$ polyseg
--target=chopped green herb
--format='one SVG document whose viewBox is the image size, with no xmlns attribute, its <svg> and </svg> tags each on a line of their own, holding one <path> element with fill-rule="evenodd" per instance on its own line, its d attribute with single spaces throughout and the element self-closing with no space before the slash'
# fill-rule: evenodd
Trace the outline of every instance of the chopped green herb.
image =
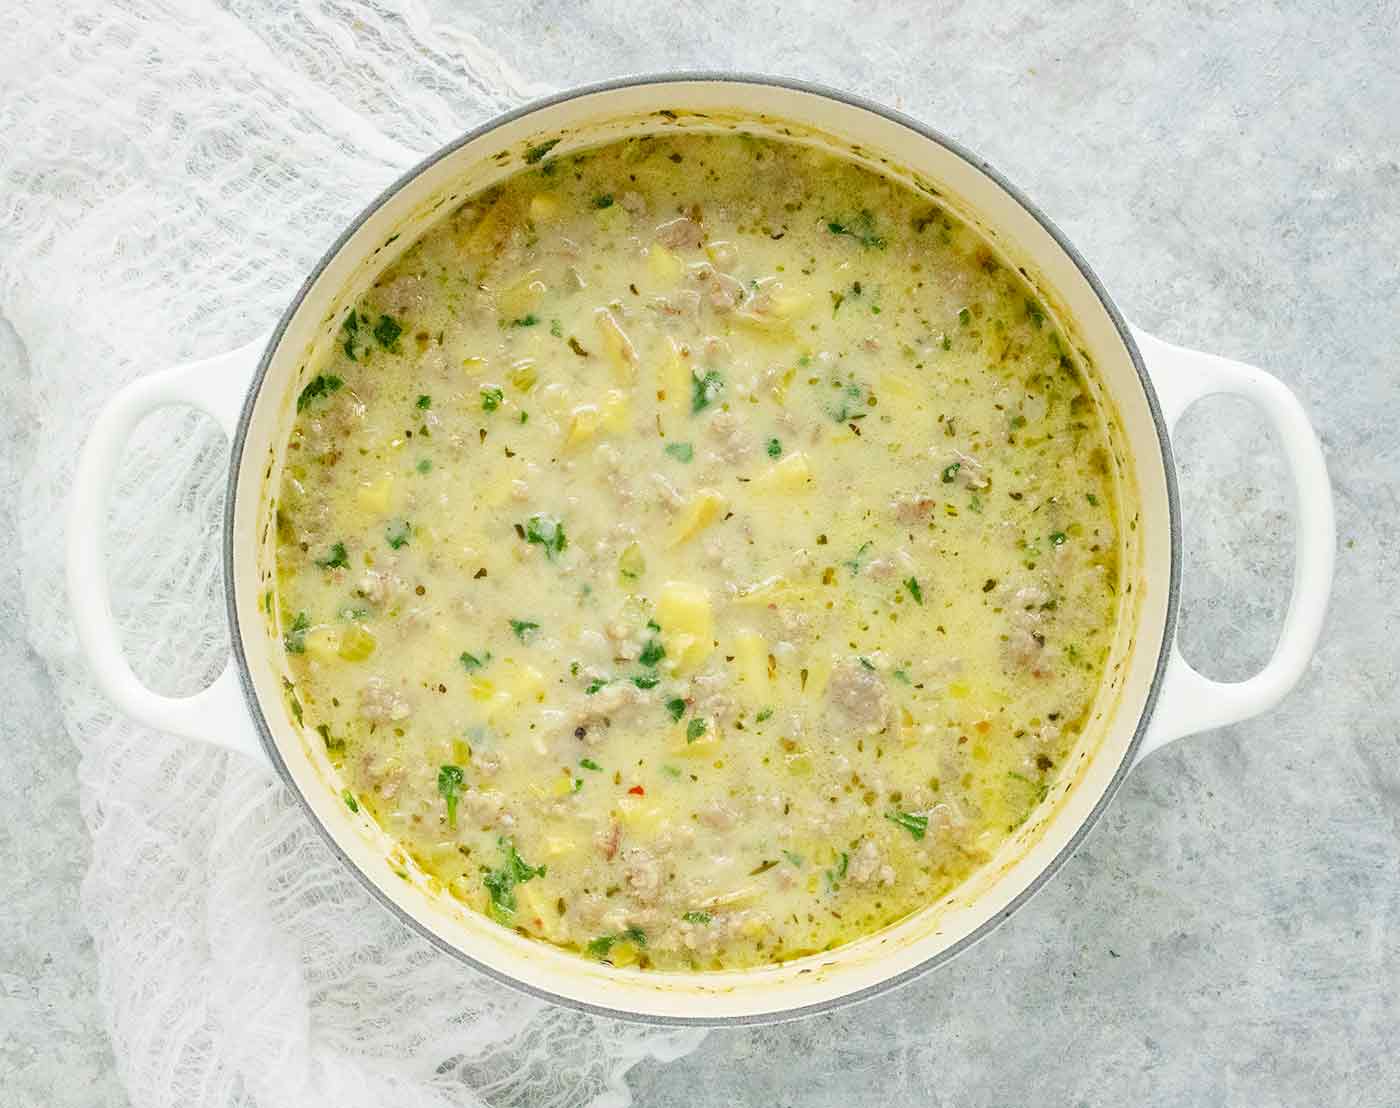
<svg viewBox="0 0 1400 1108">
<path fill-rule="evenodd" d="M 598 678 L 593 680 L 585 687 L 585 695 L 594 695 L 610 683 L 607 679 Z"/>
<path fill-rule="evenodd" d="M 1086 493 L 1086 499 L 1091 506 L 1098 506 L 1098 500 L 1094 493 Z"/>
<path fill-rule="evenodd" d="M 692 371 L 692 414 L 698 413 L 711 405 L 723 390 L 724 386 L 723 378 L 718 371 L 710 370 L 702 376 Z"/>
<path fill-rule="evenodd" d="M 903 582 L 916 603 L 922 606 L 923 602 L 923 596 L 921 587 L 916 577 L 910 577 Z"/>
<path fill-rule="evenodd" d="M 596 772 L 601 770 L 601 766 L 595 761 L 590 758 L 582 758 L 578 764 L 584 768 Z"/>
<path fill-rule="evenodd" d="M 911 679 L 907 671 L 901 669 L 892 670 L 892 676 L 901 682 L 907 684 L 911 684 Z"/>
<path fill-rule="evenodd" d="M 399 549 L 409 542 L 411 534 L 410 524 L 406 520 L 400 519 L 389 521 L 386 527 L 385 534 L 386 541 L 392 549 Z"/>
<path fill-rule="evenodd" d="M 305 636 L 311 625 L 307 615 L 304 611 L 298 613 L 283 636 L 285 650 L 289 653 L 300 654 L 305 652 Z"/>
<path fill-rule="evenodd" d="M 766 451 L 769 457 L 776 458 L 782 454 L 782 445 L 779 439 L 775 437 L 768 440 L 766 447 Z"/>
<path fill-rule="evenodd" d="M 960 325 L 965 326 L 969 325 L 971 320 L 971 311 L 966 307 L 962 307 L 958 313 L 958 317 Z"/>
<path fill-rule="evenodd" d="M 417 397 L 416 404 L 417 408 L 426 410 L 431 408 L 431 395 L 423 394 Z"/>
<path fill-rule="evenodd" d="M 682 915 L 682 920 L 689 923 L 702 925 L 711 923 L 713 918 L 710 913 L 701 911 L 688 911 Z"/>
<path fill-rule="evenodd" d="M 352 361 L 358 361 L 355 352 L 355 343 L 358 337 L 359 321 L 353 308 L 342 323 L 342 332 L 343 338 L 342 347 L 347 357 Z M 303 407 L 299 399 L 298 406 L 298 412 Z"/>
<path fill-rule="evenodd" d="M 1050 786 L 1048 782 L 1043 781 L 1037 782 L 1015 771 L 1008 771 L 1008 776 L 1028 786 L 1033 792 L 1032 804 L 1037 805 L 1047 797 Z"/>
<path fill-rule="evenodd" d="M 638 659 L 641 665 L 654 668 L 665 656 L 665 649 L 659 640 L 653 639 L 647 642 Z"/>
<path fill-rule="evenodd" d="M 490 387 L 480 389 L 482 411 L 492 412 L 498 409 L 503 399 L 503 390 L 497 387 Z"/>
<path fill-rule="evenodd" d="M 589 955 L 599 959 L 606 959 L 617 942 L 624 941 L 629 941 L 640 947 L 646 947 L 646 935 L 640 928 L 633 926 L 618 934 L 600 936 L 589 943 L 587 949 Z"/>
<path fill-rule="evenodd" d="M 563 338 L 562 325 L 560 319 L 552 319 L 550 325 L 550 334 L 554 337 L 559 338 Z"/>
<path fill-rule="evenodd" d="M 325 558 L 315 559 L 315 564 L 324 568 L 349 568 L 348 557 L 346 548 L 343 542 L 335 542 Z"/>
<path fill-rule="evenodd" d="M 684 463 L 689 463 L 693 460 L 694 454 L 693 446 L 688 443 L 672 443 L 665 446 L 664 453 Z"/>
<path fill-rule="evenodd" d="M 564 527 L 561 521 L 553 517 L 542 515 L 535 515 L 528 519 L 525 531 L 526 543 L 542 546 L 548 559 L 552 560 L 567 548 L 568 542 Z"/>
<path fill-rule="evenodd" d="M 1067 540 L 1067 535 L 1061 531 L 1057 531 L 1050 534 L 1049 538 L 1053 546 L 1062 546 Z"/>
<path fill-rule="evenodd" d="M 511 923 L 517 902 L 514 889 L 519 885 L 546 874 L 546 866 L 532 867 L 521 858 L 511 841 L 503 838 L 498 842 L 506 854 L 506 860 L 501 869 L 487 872 L 482 880 L 490 895 L 492 915 L 500 922 L 506 925 Z"/>
<path fill-rule="evenodd" d="M 572 784 L 572 792 L 576 793 L 582 789 L 584 782 L 582 778 L 574 778 Z"/>
<path fill-rule="evenodd" d="M 953 482 L 961 467 L 961 463 L 956 461 L 943 469 L 941 476 L 942 483 L 949 484 Z"/>
<path fill-rule="evenodd" d="M 464 771 L 460 766 L 449 764 L 440 766 L 437 780 L 437 790 L 445 801 L 449 826 L 455 828 L 458 800 L 464 784 Z"/>
<path fill-rule="evenodd" d="M 401 324 L 392 317 L 387 315 L 381 315 L 372 332 L 374 337 L 383 348 L 388 349 L 393 348 L 403 331 Z"/>
<path fill-rule="evenodd" d="M 887 819 L 908 831 L 915 840 L 922 840 L 927 832 L 928 815 L 894 811 L 886 813 Z"/>
<path fill-rule="evenodd" d="M 686 735 L 688 744 L 693 742 L 699 739 L 705 735 L 707 728 L 707 724 L 705 720 L 697 717 L 691 719 L 687 727 Z"/>
<path fill-rule="evenodd" d="M 298 412 L 302 411 L 315 400 L 328 395 L 340 389 L 344 381 L 336 375 L 318 375 L 304 387 L 297 399 L 296 408 Z"/>
<path fill-rule="evenodd" d="M 532 313 L 528 313 L 526 316 L 516 318 L 510 321 L 510 326 L 519 328 L 535 326 L 539 321 L 538 317 Z"/>
<path fill-rule="evenodd" d="M 528 164 L 535 164 L 542 160 L 562 139 L 554 138 L 528 148 L 524 154 L 524 161 Z"/>
<path fill-rule="evenodd" d="M 852 559 L 847 560 L 844 564 L 854 576 L 860 573 L 861 567 L 861 559 L 873 546 L 873 542 L 867 541 L 861 545 Z"/>
<path fill-rule="evenodd" d="M 848 222 L 832 220 L 827 223 L 827 229 L 831 234 L 849 236 L 860 242 L 865 248 L 885 248 L 886 240 L 876 232 L 874 218 L 868 210 L 862 210 L 858 215 Z"/>
<path fill-rule="evenodd" d="M 459 660 L 465 669 L 470 672 L 483 668 L 486 665 L 492 660 L 492 656 L 490 652 L 485 653 L 479 657 L 468 652 L 464 651 L 459 655 Z"/>
<path fill-rule="evenodd" d="M 766 721 L 772 717 L 774 713 L 774 709 L 771 707 L 765 707 L 756 715 L 756 722 L 761 723 Z"/>
<path fill-rule="evenodd" d="M 518 419 L 519 423 L 523 425 L 529 421 L 529 412 L 522 410 L 519 414 Z"/>
<path fill-rule="evenodd" d="M 668 701 L 666 705 L 667 710 L 673 720 L 678 722 L 684 714 L 686 709 L 686 704 L 684 700 L 680 698 L 675 698 Z"/>
<path fill-rule="evenodd" d="M 426 458 L 422 458 L 417 463 L 415 468 L 419 474 L 425 474 L 431 471 L 432 465 L 431 459 Z"/>
<path fill-rule="evenodd" d="M 662 626 L 653 619 L 648 619 L 646 625 L 647 629 L 660 633 Z"/>
<path fill-rule="evenodd" d="M 539 623 L 532 621 L 512 619 L 509 622 L 513 632 L 521 642 L 527 642 L 539 628 Z"/>
<path fill-rule="evenodd" d="M 606 193 L 595 196 L 592 200 L 592 208 L 599 210 L 604 210 L 613 206 L 614 198 L 611 193 Z"/>
<path fill-rule="evenodd" d="M 801 855 L 788 850 L 782 850 L 783 855 L 788 862 L 794 866 L 799 868 L 804 865 L 804 859 Z"/>
<path fill-rule="evenodd" d="M 640 689 L 647 690 L 656 686 L 660 682 L 660 677 L 653 673 L 633 676 L 631 679 L 634 685 Z"/>
<path fill-rule="evenodd" d="M 663 773 L 672 778 L 677 779 L 681 778 L 681 772 L 679 768 L 669 765 L 662 765 L 661 769 Z"/>
<path fill-rule="evenodd" d="M 945 351 L 951 350 L 952 342 L 950 336 L 943 334 L 941 341 L 941 348 Z"/>
<path fill-rule="evenodd" d="M 866 669 L 873 672 L 876 668 L 869 658 L 860 655 L 858 658 L 859 663 Z"/>
<path fill-rule="evenodd" d="M 357 801 L 349 789 L 346 788 L 342 790 L 342 798 L 348 809 L 353 813 L 358 813 L 359 806 Z"/>
<path fill-rule="evenodd" d="M 1027 315 L 1037 329 L 1041 328 L 1044 322 L 1044 312 L 1040 305 L 1033 300 L 1028 298 L 1025 302 L 1026 312 Z"/>
</svg>

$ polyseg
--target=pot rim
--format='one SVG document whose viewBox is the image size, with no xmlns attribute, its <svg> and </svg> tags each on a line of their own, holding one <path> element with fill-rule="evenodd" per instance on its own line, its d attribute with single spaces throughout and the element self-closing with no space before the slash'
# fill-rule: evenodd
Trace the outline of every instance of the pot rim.
<svg viewBox="0 0 1400 1108">
<path fill-rule="evenodd" d="M 897 988 L 941 966 L 989 934 L 1044 886 L 1089 835 L 1130 771 L 1153 714 L 1170 656 L 1179 604 L 1182 548 L 1179 494 L 1175 465 L 1167 428 L 1154 387 L 1129 326 L 1090 264 L 1057 225 L 1002 173 L 958 141 L 908 115 L 863 96 L 800 79 L 739 71 L 680 70 L 628 76 L 582 85 L 535 99 L 495 116 L 434 151 L 394 180 L 357 214 L 326 249 L 290 301 L 270 335 L 248 389 L 232 440 L 224 514 L 223 571 L 232 653 L 250 716 L 270 761 L 329 848 L 377 901 L 433 946 L 502 985 L 540 999 L 597 1016 L 656 1026 L 719 1027 L 765 1025 L 789 1021 L 855 1004 Z M 483 962 L 442 937 L 396 903 L 352 860 L 316 813 L 284 762 L 253 685 L 235 599 L 234 554 L 234 518 L 243 451 L 257 398 L 281 338 L 321 274 L 370 216 L 421 174 L 472 141 L 525 116 L 579 98 L 628 88 L 687 83 L 719 83 L 781 88 L 821 97 L 880 116 L 943 148 L 989 177 L 1041 225 L 1079 270 L 1108 315 L 1133 364 L 1157 433 L 1166 489 L 1170 551 L 1165 618 L 1154 671 L 1134 733 L 1100 798 L 1063 846 L 1026 887 L 999 912 L 954 943 L 912 967 L 866 987 L 808 1005 L 771 1012 L 726 1016 L 673 1016 L 619 1009 L 569 997 L 525 982 Z"/>
</svg>

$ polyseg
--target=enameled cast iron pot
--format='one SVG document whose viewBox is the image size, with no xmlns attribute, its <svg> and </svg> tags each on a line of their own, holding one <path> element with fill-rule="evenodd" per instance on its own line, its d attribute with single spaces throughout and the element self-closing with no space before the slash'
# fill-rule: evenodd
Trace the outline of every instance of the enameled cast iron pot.
<svg viewBox="0 0 1400 1108">
<path fill-rule="evenodd" d="M 763 1022 L 790 1017 L 870 996 L 945 962 L 1007 917 L 1054 873 L 1086 834 L 1132 766 L 1171 739 L 1252 717 L 1274 706 L 1302 676 L 1320 632 L 1332 576 L 1335 539 L 1332 503 L 1321 447 L 1297 399 L 1279 381 L 1255 368 L 1167 344 L 1128 326 L 1085 261 L 1045 216 L 981 158 L 910 118 L 841 93 L 787 80 L 703 73 L 622 80 L 554 96 L 501 116 L 433 154 L 378 197 L 329 248 L 269 336 L 218 357 L 140 379 L 112 398 L 92 429 L 77 470 L 68 535 L 68 586 L 79 638 L 104 691 L 135 719 L 167 732 L 224 745 L 279 772 L 334 851 L 390 910 L 440 947 L 505 983 L 569 1005 L 626 1018 L 675 1023 Z M 1123 559 L 1131 592 L 1104 688 L 1076 751 L 1047 800 L 987 866 L 944 900 L 892 927 L 827 954 L 764 968 L 715 974 L 665 974 L 610 967 L 525 938 L 429 891 L 385 837 L 341 802 L 320 739 L 303 734 L 283 681 L 286 659 L 261 601 L 272 571 L 267 498 L 276 487 L 298 390 L 348 307 L 386 265 L 462 199 L 539 158 L 546 143 L 551 157 L 617 137 L 676 128 L 727 129 L 737 126 L 829 147 L 922 186 L 982 230 L 1043 294 L 1097 379 L 1101 401 L 1117 420 L 1116 469 L 1122 489 L 1136 487 L 1141 515 L 1124 532 Z M 213 415 L 233 441 L 222 547 L 233 657 L 214 684 L 190 698 L 167 699 L 144 688 L 123 657 L 111 610 L 100 535 L 116 464 L 132 427 L 151 410 L 170 404 L 190 404 Z M 1216 393 L 1240 394 L 1258 406 L 1277 431 L 1294 479 L 1297 533 L 1292 597 L 1275 653 L 1260 673 L 1243 683 L 1219 684 L 1193 671 L 1173 644 L 1183 543 L 1169 433 L 1185 409 L 1199 398 Z"/>
</svg>

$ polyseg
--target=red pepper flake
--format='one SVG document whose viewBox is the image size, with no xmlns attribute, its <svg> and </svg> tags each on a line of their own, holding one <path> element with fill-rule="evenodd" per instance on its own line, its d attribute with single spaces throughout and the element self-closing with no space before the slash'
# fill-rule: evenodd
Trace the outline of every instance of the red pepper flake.
<svg viewBox="0 0 1400 1108">
<path fill-rule="evenodd" d="M 628 789 L 628 794 L 640 796 L 646 795 L 643 787 L 639 785 L 636 785 Z"/>
</svg>

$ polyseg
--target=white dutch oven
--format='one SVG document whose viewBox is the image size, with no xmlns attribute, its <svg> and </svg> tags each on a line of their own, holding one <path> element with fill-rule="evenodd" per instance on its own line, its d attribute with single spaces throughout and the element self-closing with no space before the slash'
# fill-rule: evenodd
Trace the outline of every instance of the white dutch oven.
<svg viewBox="0 0 1400 1108">
<path fill-rule="evenodd" d="M 948 960 L 1007 917 L 1050 877 L 1085 835 L 1133 764 L 1171 739 L 1249 718 L 1274 706 L 1303 674 L 1321 629 L 1332 576 L 1335 536 L 1331 496 L 1321 448 L 1299 402 L 1281 383 L 1256 368 L 1169 345 L 1128 327 L 1081 255 L 1018 191 L 974 154 L 907 117 L 842 94 L 794 82 L 731 75 L 689 74 L 620 81 L 552 97 L 498 118 L 433 155 L 384 192 L 337 240 L 303 286 L 270 336 L 221 356 L 140 379 L 116 396 L 100 415 L 78 465 L 68 537 L 68 583 L 79 639 L 105 692 L 131 716 L 163 731 L 221 744 L 278 770 L 334 850 L 380 900 L 434 943 L 503 982 L 576 1007 L 654 1022 L 761 1022 L 789 1017 L 870 996 Z M 539 157 L 544 143 L 560 154 L 618 136 L 681 127 L 728 128 L 737 126 L 837 149 L 923 186 L 980 227 L 1043 293 L 1097 377 L 1105 409 L 1118 415 L 1118 481 L 1137 490 L 1141 515 L 1124 536 L 1126 609 L 1108 679 L 1079 745 L 1051 796 L 991 862 L 945 900 L 878 934 L 825 954 L 766 968 L 706 975 L 640 972 L 588 961 L 510 931 L 429 891 L 424 881 L 365 817 L 346 811 L 319 739 L 304 737 L 287 691 L 280 642 L 261 604 L 271 574 L 266 495 L 279 484 L 280 460 L 301 382 L 334 335 L 335 321 L 389 262 L 465 197 Z M 178 700 L 155 695 L 139 682 L 122 656 L 98 540 L 116 465 L 131 428 L 154 408 L 190 404 L 214 416 L 233 441 L 223 548 L 233 657 L 217 681 L 199 694 Z M 1297 530 L 1293 592 L 1276 651 L 1259 675 L 1234 685 L 1207 680 L 1187 664 L 1173 643 L 1181 564 L 1181 531 L 1169 432 L 1192 402 L 1217 392 L 1244 396 L 1259 407 L 1276 428 L 1294 478 Z"/>
</svg>

